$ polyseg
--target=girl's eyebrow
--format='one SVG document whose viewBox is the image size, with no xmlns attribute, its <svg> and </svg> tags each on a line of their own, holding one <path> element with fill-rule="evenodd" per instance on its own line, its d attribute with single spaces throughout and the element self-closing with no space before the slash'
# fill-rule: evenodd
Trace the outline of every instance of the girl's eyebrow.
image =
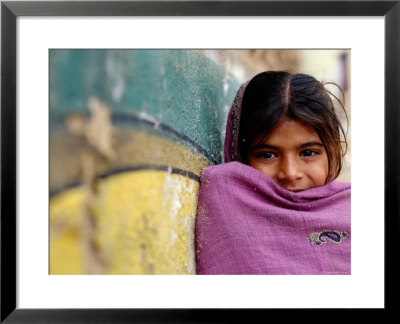
<svg viewBox="0 0 400 324">
<path fill-rule="evenodd" d="M 257 149 L 270 149 L 279 150 L 279 147 L 277 146 L 272 145 L 268 144 L 258 144 L 249 149 L 251 150 L 249 151 L 253 151 Z M 299 149 L 307 147 L 316 146 L 323 147 L 323 144 L 317 141 L 311 141 L 302 144 L 298 146 Z"/>
<path fill-rule="evenodd" d="M 250 151 L 253 151 L 259 149 L 270 149 L 277 150 L 280 148 L 277 146 L 275 146 L 267 144 L 258 144 L 250 148 Z"/>
<path fill-rule="evenodd" d="M 323 147 L 322 143 L 315 141 L 311 141 L 300 145 L 299 148 L 301 148 L 313 146 L 318 146 Z"/>
</svg>

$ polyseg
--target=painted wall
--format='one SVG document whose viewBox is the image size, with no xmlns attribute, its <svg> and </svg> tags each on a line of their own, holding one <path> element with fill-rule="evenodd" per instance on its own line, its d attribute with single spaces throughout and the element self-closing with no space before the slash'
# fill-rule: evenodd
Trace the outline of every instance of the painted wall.
<svg viewBox="0 0 400 324">
<path fill-rule="evenodd" d="M 50 50 L 50 274 L 195 274 L 194 228 L 200 172 L 205 166 L 222 162 L 222 148 L 226 117 L 239 83 L 225 68 L 199 51 L 189 50 Z"/>
</svg>

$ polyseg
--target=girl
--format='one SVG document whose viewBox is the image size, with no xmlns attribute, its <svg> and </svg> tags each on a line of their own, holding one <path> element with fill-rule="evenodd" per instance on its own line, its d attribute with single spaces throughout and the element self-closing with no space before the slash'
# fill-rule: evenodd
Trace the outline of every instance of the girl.
<svg viewBox="0 0 400 324">
<path fill-rule="evenodd" d="M 331 95 L 319 81 L 308 75 L 273 71 L 260 73 L 240 87 L 234 100 L 227 122 L 225 144 L 225 163 L 203 169 L 196 225 L 197 274 L 350 274 L 350 184 L 335 181 L 341 170 L 346 141 L 342 127 L 335 113 Z"/>
</svg>

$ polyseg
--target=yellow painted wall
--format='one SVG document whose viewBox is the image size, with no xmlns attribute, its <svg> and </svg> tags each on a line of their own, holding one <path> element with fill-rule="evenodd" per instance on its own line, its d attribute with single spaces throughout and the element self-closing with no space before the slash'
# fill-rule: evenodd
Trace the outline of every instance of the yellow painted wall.
<svg viewBox="0 0 400 324">
<path fill-rule="evenodd" d="M 98 185 L 98 195 L 92 206 L 96 224 L 93 239 L 97 252 L 96 258 L 102 263 L 106 274 L 195 274 L 194 229 L 199 183 L 187 177 L 162 171 L 141 170 L 114 175 L 101 180 Z M 83 188 L 74 188 L 60 194 L 51 200 L 51 219 L 53 231 L 50 249 L 50 274 L 85 274 L 85 264 L 84 251 L 80 238 L 82 225 L 80 218 L 85 213 L 84 194 Z"/>
</svg>

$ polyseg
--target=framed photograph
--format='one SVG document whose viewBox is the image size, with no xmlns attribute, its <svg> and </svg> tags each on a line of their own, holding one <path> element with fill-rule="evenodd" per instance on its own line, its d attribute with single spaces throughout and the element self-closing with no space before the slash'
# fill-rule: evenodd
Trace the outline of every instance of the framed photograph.
<svg viewBox="0 0 400 324">
<path fill-rule="evenodd" d="M 399 108 L 400 1 L 90 1 L 2 1 L 1 8 L 1 189 L 1 321 L 7 323 L 32 322 L 215 322 L 234 321 L 238 315 L 258 316 L 271 309 L 368 309 L 393 310 L 396 304 L 392 296 L 399 282 L 393 262 L 397 251 L 398 223 Z M 218 249 L 213 237 L 205 233 L 198 220 L 210 224 L 210 214 L 204 214 L 204 204 L 197 204 L 200 184 L 208 182 L 203 168 L 236 159 L 244 150 L 246 138 L 235 139 L 235 129 L 226 128 L 243 84 L 262 71 L 286 71 L 281 75 L 310 74 L 323 81 L 333 81 L 341 91 L 326 85 L 348 115 L 337 114 L 348 137 L 348 151 L 338 181 L 351 182 L 351 254 L 340 250 L 348 265 L 318 264 L 294 265 L 288 255 L 302 244 L 324 248 L 325 253 L 335 253 L 349 242 L 350 225 L 340 231 L 330 226 L 301 236 L 304 242 L 298 244 L 295 235 L 277 233 L 287 225 L 276 225 L 273 235 L 281 235 L 282 250 L 288 259 L 284 268 L 260 276 L 243 270 L 249 262 L 234 261 L 241 275 L 229 268 L 220 271 L 222 275 L 199 276 L 213 261 L 204 261 L 203 245 L 209 246 L 212 255 L 228 260 L 225 244 Z M 228 241 L 245 227 L 252 240 L 266 245 L 268 233 L 259 231 L 257 211 L 261 206 L 253 202 L 254 217 L 242 222 L 233 220 L 224 232 L 210 231 Z M 319 184 L 314 171 L 308 187 L 297 190 L 277 179 L 276 184 L 308 200 L 310 210 L 313 199 L 301 195 L 301 191 L 326 184 L 332 163 L 326 162 L 325 183 Z M 236 191 L 213 193 L 234 204 L 233 195 L 246 196 L 235 182 Z M 328 203 L 323 213 L 341 210 L 336 200 Z M 318 156 L 317 141 L 306 152 Z M 233 135 L 228 150 L 223 148 L 230 131 Z M 251 200 L 258 189 L 257 184 L 251 184 Z"/>
</svg>

